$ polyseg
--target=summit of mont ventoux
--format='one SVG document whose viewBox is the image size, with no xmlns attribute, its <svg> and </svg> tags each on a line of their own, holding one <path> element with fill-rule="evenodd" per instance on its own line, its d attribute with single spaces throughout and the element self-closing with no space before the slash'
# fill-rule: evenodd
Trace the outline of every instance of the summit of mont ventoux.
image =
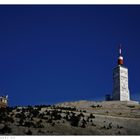
<svg viewBox="0 0 140 140">
<path fill-rule="evenodd" d="M 129 90 L 128 73 L 128 68 L 125 68 L 121 44 L 120 46 L 119 51 L 118 61 L 117 66 L 113 70 L 113 89 L 112 94 L 105 95 L 105 101 L 88 101 L 84 100 L 72 102 L 68 102 L 60 103 L 52 105 L 46 105 L 24 106 L 20 106 L 12 107 L 8 106 L 8 96 L 0 96 L 0 135 L 140 135 L 140 107 L 139 102 L 131 100 L 130 95 L 131 94 Z"/>
</svg>

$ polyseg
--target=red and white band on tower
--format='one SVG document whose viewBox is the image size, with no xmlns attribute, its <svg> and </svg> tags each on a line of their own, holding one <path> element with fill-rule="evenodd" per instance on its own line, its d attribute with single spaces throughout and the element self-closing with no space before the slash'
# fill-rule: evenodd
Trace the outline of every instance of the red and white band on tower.
<svg viewBox="0 0 140 140">
<path fill-rule="evenodd" d="M 121 47 L 121 43 L 120 45 L 119 51 L 118 64 L 119 65 L 123 65 L 123 59 Z"/>
</svg>

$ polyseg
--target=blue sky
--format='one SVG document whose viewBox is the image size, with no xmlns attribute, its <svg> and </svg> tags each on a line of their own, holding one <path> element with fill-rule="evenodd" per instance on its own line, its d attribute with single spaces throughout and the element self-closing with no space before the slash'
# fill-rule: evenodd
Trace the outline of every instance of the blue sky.
<svg viewBox="0 0 140 140">
<path fill-rule="evenodd" d="M 112 70 L 117 65 L 118 49 L 119 44 L 122 43 L 123 47 L 122 49 L 124 58 L 124 65 L 129 68 L 129 86 L 131 94 L 131 98 L 140 101 L 139 70 L 140 72 L 140 38 L 140 6 L 112 5 L 54 5 L 14 6 L 15 5 L 7 6 L 1 5 L 0 8 L 0 94 L 3 95 L 9 94 L 9 105 L 16 105 L 52 104 L 66 101 L 87 100 L 103 100 L 105 95 L 106 94 L 112 94 Z"/>
</svg>

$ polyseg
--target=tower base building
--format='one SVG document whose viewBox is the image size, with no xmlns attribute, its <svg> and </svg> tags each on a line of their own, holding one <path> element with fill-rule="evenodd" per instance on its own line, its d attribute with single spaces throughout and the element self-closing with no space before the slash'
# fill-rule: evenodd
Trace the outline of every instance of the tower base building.
<svg viewBox="0 0 140 140">
<path fill-rule="evenodd" d="M 128 86 L 128 69 L 121 65 L 118 65 L 115 69 L 114 67 L 113 74 L 113 91 L 112 100 L 128 101 L 130 101 L 130 94 Z"/>
</svg>

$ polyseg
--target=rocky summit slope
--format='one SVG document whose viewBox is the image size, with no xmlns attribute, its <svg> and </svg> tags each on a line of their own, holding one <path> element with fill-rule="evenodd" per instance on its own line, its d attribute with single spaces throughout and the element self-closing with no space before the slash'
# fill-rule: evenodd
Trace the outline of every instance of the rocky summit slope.
<svg viewBox="0 0 140 140">
<path fill-rule="evenodd" d="M 77 102 L 67 102 L 54 105 L 51 106 L 49 105 L 30 106 L 24 107 L 14 107 L 0 108 L 0 135 L 140 135 L 140 105 L 134 102 L 110 102 L 104 102 L 82 101 Z"/>
</svg>

